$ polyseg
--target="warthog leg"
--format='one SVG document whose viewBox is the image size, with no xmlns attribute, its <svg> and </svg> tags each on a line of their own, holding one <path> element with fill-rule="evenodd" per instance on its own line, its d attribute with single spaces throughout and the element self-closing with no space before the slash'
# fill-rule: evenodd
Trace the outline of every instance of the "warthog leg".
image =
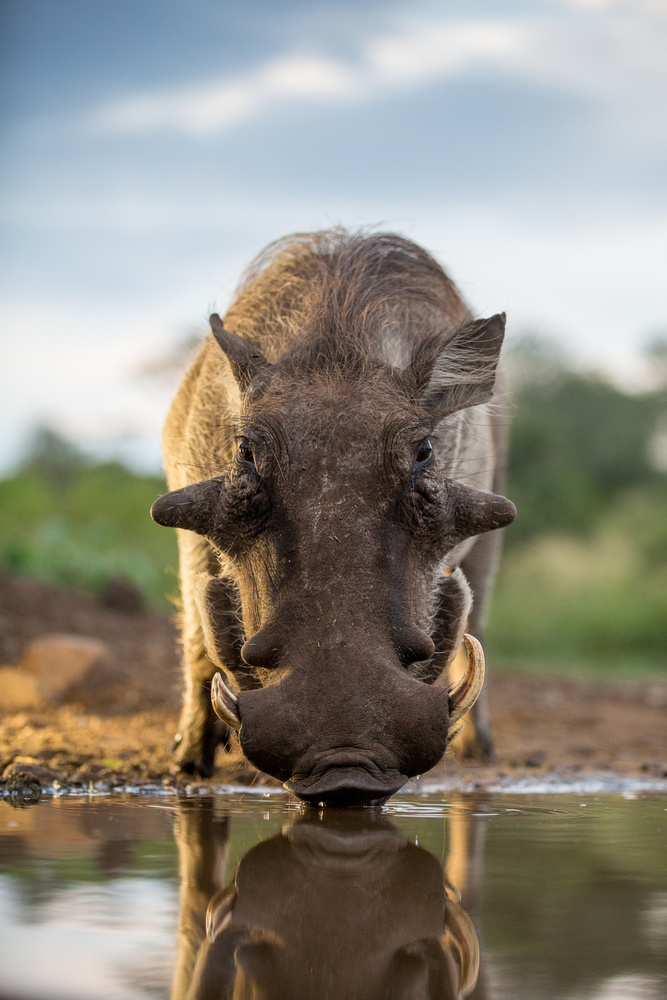
<svg viewBox="0 0 667 1000">
<path fill-rule="evenodd" d="M 467 630 L 484 644 L 484 627 L 488 600 L 501 550 L 503 534 L 501 531 L 493 531 L 478 537 L 470 551 L 463 560 L 461 567 L 471 588 L 473 596 L 473 603 Z M 494 760 L 494 748 L 487 702 L 487 691 L 483 690 L 466 721 L 467 724 L 457 743 L 456 751 L 466 758 L 484 760 Z M 502 490 L 502 482 L 495 482 L 494 489 Z"/>
<path fill-rule="evenodd" d="M 208 776 L 213 772 L 216 745 L 229 746 L 230 730 L 215 714 L 211 700 L 211 683 L 216 670 L 222 666 L 229 672 L 244 668 L 239 653 L 243 641 L 238 619 L 236 595 L 226 579 L 215 577 L 207 572 L 199 572 L 184 591 L 185 605 L 190 604 L 189 614 L 184 615 L 184 630 L 183 637 L 186 690 L 179 730 L 174 747 L 178 764 L 184 772 Z"/>
<path fill-rule="evenodd" d="M 461 644 L 471 610 L 472 597 L 468 583 L 461 569 L 458 568 L 451 572 L 447 571 L 439 580 L 433 599 L 433 624 L 431 636 L 436 648 L 435 655 L 427 664 L 419 664 L 418 678 L 428 683 L 447 684 L 447 668 L 454 659 Z"/>
</svg>

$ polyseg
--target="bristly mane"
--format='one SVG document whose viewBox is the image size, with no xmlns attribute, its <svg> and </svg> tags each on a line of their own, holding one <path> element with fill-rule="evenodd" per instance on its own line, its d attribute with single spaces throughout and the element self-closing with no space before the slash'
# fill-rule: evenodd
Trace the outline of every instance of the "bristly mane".
<svg viewBox="0 0 667 1000">
<path fill-rule="evenodd" d="M 351 373 L 386 360 L 387 343 L 397 331 L 408 331 L 414 353 L 424 341 L 465 321 L 469 315 L 453 284 L 434 258 L 409 240 L 389 233 L 348 232 L 340 228 L 309 234 L 295 234 L 273 243 L 252 263 L 243 278 L 236 299 L 224 319 L 229 328 L 257 344 L 271 361 L 281 360 L 292 368 Z"/>
</svg>

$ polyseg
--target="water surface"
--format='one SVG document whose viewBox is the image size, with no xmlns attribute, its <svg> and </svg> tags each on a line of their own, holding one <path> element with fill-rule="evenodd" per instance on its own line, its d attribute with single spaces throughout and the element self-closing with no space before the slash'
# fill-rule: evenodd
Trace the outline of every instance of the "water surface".
<svg viewBox="0 0 667 1000">
<path fill-rule="evenodd" d="M 396 796 L 384 810 L 304 810 L 281 793 L 259 793 L 191 797 L 120 795 L 80 798 L 67 795 L 20 808 L 0 801 L 0 997 L 5 998 L 254 998 L 344 998 L 403 1000 L 455 997 L 584 1000 L 656 1000 L 667 995 L 667 797 L 469 794 Z"/>
</svg>

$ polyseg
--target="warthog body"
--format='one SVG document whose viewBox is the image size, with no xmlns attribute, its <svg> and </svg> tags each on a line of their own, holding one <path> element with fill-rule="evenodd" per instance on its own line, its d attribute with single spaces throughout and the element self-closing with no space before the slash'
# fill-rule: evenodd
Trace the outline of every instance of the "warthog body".
<svg viewBox="0 0 667 1000">
<path fill-rule="evenodd" d="M 514 518 L 513 504 L 496 494 L 504 465 L 503 422 L 492 399 L 505 316 L 474 321 L 441 267 L 417 245 L 393 235 L 351 235 L 338 230 L 288 238 L 270 247 L 251 267 L 223 323 L 217 316 L 173 403 L 164 432 L 165 464 L 171 493 L 155 502 L 153 518 L 179 529 L 186 690 L 178 753 L 183 769 L 209 775 L 216 745 L 229 735 L 210 707 L 211 679 L 219 667 L 239 691 L 238 698 L 218 685 L 219 714 L 240 730 L 241 745 L 249 760 L 309 801 L 345 804 L 383 800 L 412 776 L 436 764 L 445 750 L 450 719 L 446 671 L 467 627 L 479 636 L 487 589 L 496 565 L 500 529 Z M 491 751 L 488 725 L 478 702 L 471 736 L 483 754 Z"/>
</svg>

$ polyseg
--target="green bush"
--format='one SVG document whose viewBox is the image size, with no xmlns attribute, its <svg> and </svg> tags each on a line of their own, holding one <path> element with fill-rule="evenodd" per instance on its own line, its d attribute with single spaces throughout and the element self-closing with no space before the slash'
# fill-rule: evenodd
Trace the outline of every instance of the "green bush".
<svg viewBox="0 0 667 1000">
<path fill-rule="evenodd" d="M 529 338 L 515 346 L 509 360 L 513 385 L 507 494 L 517 505 L 518 517 L 505 536 L 505 551 L 493 598 L 488 631 L 489 656 L 512 665 L 567 667 L 578 670 L 587 667 L 664 669 L 667 664 L 667 476 L 655 459 L 655 441 L 665 430 L 667 410 L 666 379 L 647 392 L 627 394 L 599 376 L 574 371 L 552 346 Z"/>
<path fill-rule="evenodd" d="M 154 606 L 167 606 L 167 596 L 177 591 L 177 558 L 175 534 L 153 523 L 149 515 L 150 504 L 167 488 L 161 477 L 136 475 L 117 463 L 73 466 L 65 475 L 42 471 L 31 461 L 24 470 L 0 483 L 0 565 L 6 570 L 33 575 L 54 583 L 94 592 L 102 590 L 112 578 L 123 578 L 135 584 Z"/>
<path fill-rule="evenodd" d="M 635 491 L 620 496 L 588 538 L 550 533 L 507 550 L 496 584 L 488 629 L 488 650 L 494 659 L 512 665 L 579 669 L 602 667 L 623 670 L 666 668 L 667 634 L 667 534 L 662 497 L 649 491 Z"/>
</svg>

